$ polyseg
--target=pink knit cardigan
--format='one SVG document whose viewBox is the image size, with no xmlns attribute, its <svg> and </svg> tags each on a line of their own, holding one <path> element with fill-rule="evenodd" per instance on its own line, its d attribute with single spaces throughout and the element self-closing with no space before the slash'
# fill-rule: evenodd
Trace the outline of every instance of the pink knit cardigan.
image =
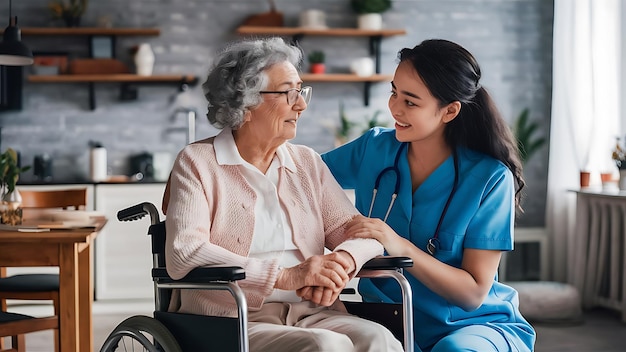
<svg viewBox="0 0 626 352">
<path fill-rule="evenodd" d="M 240 287 L 244 290 L 250 310 L 257 310 L 271 293 L 279 271 L 277 259 L 264 260 L 248 258 L 254 226 L 254 206 L 256 195 L 239 171 L 238 165 L 218 165 L 213 144 L 214 137 L 187 146 L 179 153 L 171 174 L 171 197 L 167 211 L 166 228 L 168 234 L 166 244 L 166 263 L 169 275 L 176 279 L 184 276 L 194 267 L 215 264 L 224 264 L 244 267 L 247 277 L 239 282 Z M 296 171 L 280 166 L 277 190 L 280 201 L 287 212 L 287 217 L 292 227 L 294 242 L 305 258 L 318 254 L 323 254 L 325 247 L 331 250 L 345 250 L 355 259 L 357 270 L 368 260 L 383 253 L 383 247 L 378 241 L 367 239 L 347 239 L 344 235 L 344 225 L 358 213 L 317 153 L 307 147 L 287 143 L 286 147 L 296 166 Z M 236 316 L 236 305 L 227 291 L 183 290 L 181 294 L 181 305 L 178 311 L 190 313 L 226 316 Z"/>
</svg>

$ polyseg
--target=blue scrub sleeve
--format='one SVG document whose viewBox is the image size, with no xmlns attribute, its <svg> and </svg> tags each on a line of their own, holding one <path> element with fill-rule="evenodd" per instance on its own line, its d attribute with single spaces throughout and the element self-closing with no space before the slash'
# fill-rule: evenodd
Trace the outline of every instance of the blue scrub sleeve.
<svg viewBox="0 0 626 352">
<path fill-rule="evenodd" d="M 366 152 L 367 142 L 374 131 L 373 128 L 360 137 L 335 149 L 321 155 L 323 161 L 327 164 L 333 175 L 341 186 L 345 189 L 355 189 L 360 171 L 361 163 Z"/>
<path fill-rule="evenodd" d="M 513 244 L 514 216 L 515 207 L 513 174 L 507 168 L 503 166 L 498 173 L 494 173 L 485 186 L 481 203 L 469 224 L 467 229 L 464 247 L 469 248 L 493 250 L 513 250 Z"/>
</svg>

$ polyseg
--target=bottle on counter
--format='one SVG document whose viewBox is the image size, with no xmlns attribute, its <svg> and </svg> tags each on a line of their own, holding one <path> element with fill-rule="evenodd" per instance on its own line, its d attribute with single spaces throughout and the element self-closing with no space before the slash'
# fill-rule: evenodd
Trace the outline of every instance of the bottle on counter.
<svg viewBox="0 0 626 352">
<path fill-rule="evenodd" d="M 90 174 L 90 177 L 93 182 L 99 182 L 106 181 L 108 177 L 107 172 L 107 150 L 103 147 L 101 143 L 97 142 L 90 141 L 90 166 L 89 170 Z"/>
</svg>

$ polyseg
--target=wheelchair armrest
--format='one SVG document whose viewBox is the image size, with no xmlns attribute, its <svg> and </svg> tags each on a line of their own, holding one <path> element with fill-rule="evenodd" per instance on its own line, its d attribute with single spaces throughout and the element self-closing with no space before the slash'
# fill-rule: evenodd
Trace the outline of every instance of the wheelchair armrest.
<svg viewBox="0 0 626 352">
<path fill-rule="evenodd" d="M 367 262 L 362 266 L 361 270 L 392 270 L 410 267 L 414 266 L 413 265 L 413 261 L 410 257 L 392 256 L 380 256 L 373 258 Z"/>
<path fill-rule="evenodd" d="M 375 270 L 395 270 L 414 266 L 413 265 L 413 261 L 410 257 L 390 256 L 379 256 L 371 259 L 363 265 L 361 269 L 362 271 Z M 346 288 L 342 290 L 341 294 L 347 295 L 356 294 L 356 290 L 352 288 Z M 358 277 L 360 272 L 356 276 Z"/>
<path fill-rule="evenodd" d="M 237 281 L 245 278 L 245 272 L 243 268 L 234 266 L 212 266 L 208 267 L 199 267 L 192 270 L 184 277 L 179 280 L 174 280 L 167 274 L 167 270 L 164 268 L 152 268 L 152 274 L 153 280 L 162 283 L 210 283 L 218 281 Z"/>
</svg>

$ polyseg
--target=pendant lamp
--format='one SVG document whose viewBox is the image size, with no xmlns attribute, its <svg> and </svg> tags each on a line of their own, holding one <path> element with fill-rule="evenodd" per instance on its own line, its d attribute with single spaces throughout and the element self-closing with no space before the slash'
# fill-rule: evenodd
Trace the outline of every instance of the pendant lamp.
<svg viewBox="0 0 626 352">
<path fill-rule="evenodd" d="M 9 26 L 4 30 L 2 43 L 0 43 L 0 65 L 15 66 L 24 66 L 33 64 L 34 61 L 32 51 L 25 45 L 21 41 L 21 32 L 17 24 L 17 17 L 12 17 L 12 0 L 10 0 L 9 9 Z"/>
</svg>

